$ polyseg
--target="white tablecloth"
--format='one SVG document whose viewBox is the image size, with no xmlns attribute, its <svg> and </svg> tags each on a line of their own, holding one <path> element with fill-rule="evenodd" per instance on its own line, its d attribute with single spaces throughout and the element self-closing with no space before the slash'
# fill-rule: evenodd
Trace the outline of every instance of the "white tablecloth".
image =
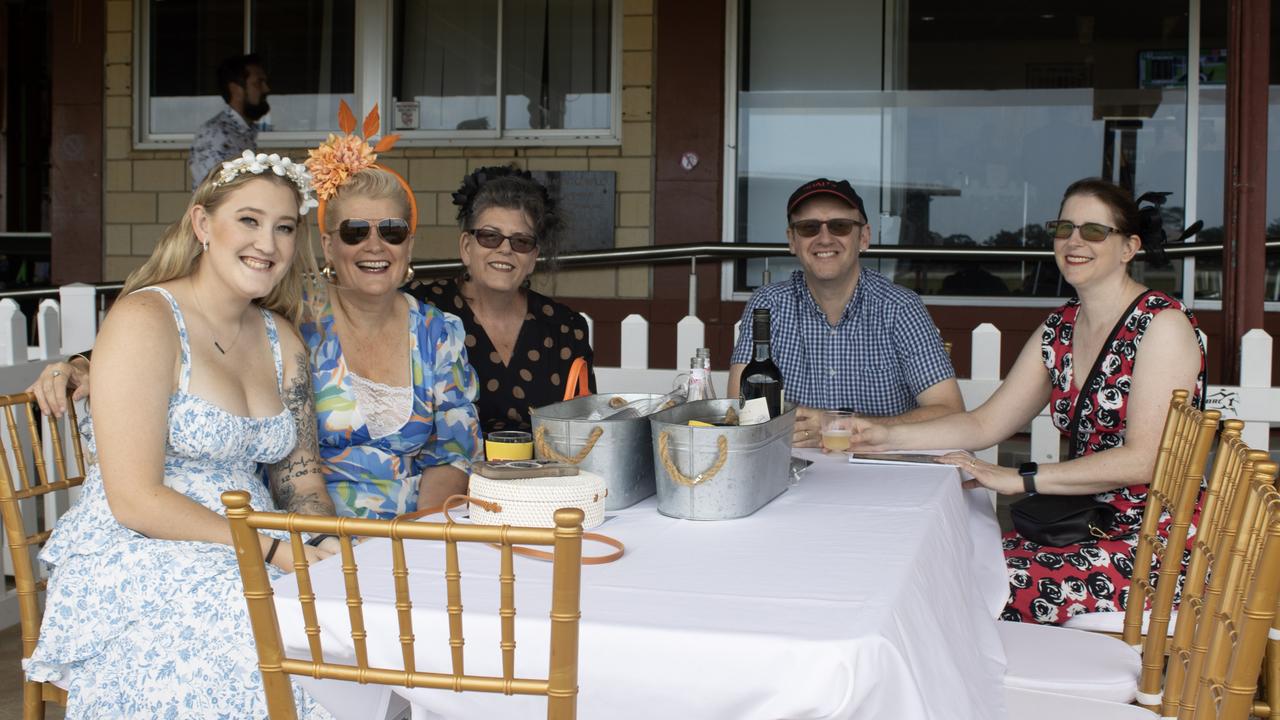
<svg viewBox="0 0 1280 720">
<path fill-rule="evenodd" d="M 861 466 L 814 454 L 818 459 L 797 485 L 749 518 L 716 522 L 681 521 L 657 514 L 655 498 L 612 514 L 598 530 L 626 542 L 627 555 L 616 563 L 582 568 L 578 717 L 587 719 L 794 720 L 815 718 L 1003 718 L 1003 652 L 992 621 L 1007 597 L 1006 578 L 992 506 L 985 491 L 962 491 L 956 469 L 944 466 L 891 467 Z M 500 675 L 497 551 L 482 545 L 461 550 L 467 672 Z M 407 542 L 419 670 L 450 672 L 441 544 Z M 372 664 L 401 669 L 388 541 L 375 539 L 356 548 Z M 516 557 L 517 676 L 546 677 L 550 564 Z M 540 717 L 546 712 L 543 698 L 396 689 L 420 709 L 451 720 Z M 312 575 L 329 660 L 350 660 L 348 612 L 338 562 L 317 564 Z M 314 686 L 342 718 L 369 718 L 385 690 L 322 681 Z M 293 657 L 308 657 L 295 585 L 288 575 L 275 586 L 286 645 Z M 609 550 L 587 542 L 586 555 Z"/>
</svg>

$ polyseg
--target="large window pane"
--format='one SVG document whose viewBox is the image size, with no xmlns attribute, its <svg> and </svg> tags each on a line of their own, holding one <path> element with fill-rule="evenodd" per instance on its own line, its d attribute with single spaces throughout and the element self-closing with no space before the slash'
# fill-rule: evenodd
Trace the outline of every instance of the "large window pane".
<svg viewBox="0 0 1280 720">
<path fill-rule="evenodd" d="M 505 3 L 503 11 L 503 81 L 505 124 L 506 129 L 608 129 L 611 124 L 610 91 L 610 0 L 528 0 Z"/>
<path fill-rule="evenodd" d="M 148 133 L 157 134 L 193 133 L 203 122 L 223 108 L 215 72 L 222 59 L 245 53 L 246 45 L 263 57 L 272 92 L 269 101 L 273 110 L 259 122 L 262 130 L 299 131 L 336 129 L 337 100 L 354 101 L 354 0 L 156 0 L 151 0 L 147 8 L 149 15 L 148 55 L 149 95 L 147 106 Z M 246 43 L 246 11 L 250 42 Z"/>
<path fill-rule="evenodd" d="M 264 129 L 287 131 L 336 130 L 339 99 L 354 102 L 354 36 L 353 25 L 355 0 L 258 0 L 252 4 L 250 46 L 263 57 L 273 90 L 269 100 L 272 107 Z"/>
<path fill-rule="evenodd" d="M 1180 231 L 1185 157 L 1185 93 L 1169 75 L 1172 58 L 1185 57 L 1186 3 L 1137 8 L 1121 2 L 1083 9 L 1073 0 L 1058 0 L 1014 7 L 1000 0 L 956 3 L 943 0 L 823 2 L 742 0 L 740 46 L 737 241 L 781 241 L 785 197 L 802 180 L 820 175 L 849 178 L 864 196 L 876 243 L 924 246 L 1050 247 L 1040 224 L 1056 215 L 1064 187 L 1080 177 L 1102 175 L 1137 191 L 1170 191 L 1166 216 L 1171 235 Z M 950 263 L 935 261 L 883 261 L 878 266 L 898 282 L 925 293 L 1066 295 L 1052 262 Z M 1148 285 L 1177 292 L 1180 276 L 1176 269 L 1134 268 Z M 758 284 L 757 266 L 744 263 L 738 279 L 740 290 Z M 817 68 L 859 69 L 844 75 L 811 70 Z"/>
<path fill-rule="evenodd" d="M 486 131 L 493 136 L 505 131 L 578 129 L 607 131 L 613 122 L 611 0 L 530 0 L 522 2 L 493 0 L 459 3 L 446 0 L 396 0 L 397 36 L 392 92 L 398 104 L 397 130 Z M 498 70 L 499 15 L 502 19 L 501 74 Z M 498 92 L 504 97 L 499 109 Z"/>
<path fill-rule="evenodd" d="M 395 14 L 397 32 L 393 73 L 393 95 L 398 107 L 396 128 L 402 130 L 495 130 L 500 127 L 497 102 L 497 60 L 498 0 L 477 0 L 461 3 L 450 0 L 397 0 Z M 408 113 L 402 103 L 417 104 Z"/>
</svg>

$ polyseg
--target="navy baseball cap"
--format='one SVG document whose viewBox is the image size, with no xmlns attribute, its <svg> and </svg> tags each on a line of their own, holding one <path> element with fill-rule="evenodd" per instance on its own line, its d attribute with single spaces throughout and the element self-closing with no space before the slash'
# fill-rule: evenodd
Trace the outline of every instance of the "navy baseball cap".
<svg viewBox="0 0 1280 720">
<path fill-rule="evenodd" d="M 802 202 L 812 197 L 825 194 L 837 197 L 858 210 L 865 220 L 867 217 L 863 201 L 848 181 L 844 180 L 835 181 L 824 178 L 820 178 L 805 183 L 795 190 L 790 197 L 787 204 L 787 212 L 788 218 Z"/>
</svg>

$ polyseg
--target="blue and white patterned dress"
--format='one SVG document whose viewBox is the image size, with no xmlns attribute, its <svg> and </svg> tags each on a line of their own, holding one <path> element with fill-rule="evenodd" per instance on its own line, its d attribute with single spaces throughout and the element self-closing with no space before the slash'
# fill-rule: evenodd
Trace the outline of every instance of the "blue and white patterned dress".
<svg viewBox="0 0 1280 720">
<path fill-rule="evenodd" d="M 92 465 L 78 501 L 59 522 L 39 558 L 53 567 L 38 646 L 25 666 L 30 679 L 57 682 L 68 687 L 68 719 L 133 718 L 265 718 L 267 711 L 235 553 L 231 546 L 216 543 L 151 539 L 117 523 L 108 505 L 98 465 Z M 295 423 L 287 409 L 272 417 L 240 417 L 188 392 L 191 369 L 187 330 L 175 299 L 162 288 L 150 287 L 164 295 L 172 306 L 181 344 L 181 370 L 178 390 L 170 397 L 164 471 L 165 485 L 216 512 L 225 513 L 219 495 L 226 490 L 248 490 L 254 509 L 270 510 L 276 507 L 257 470 L 259 463 L 279 462 L 295 444 Z M 326 719 L 332 716 L 307 694 L 295 688 L 300 717 Z M 262 311 L 281 389 L 283 376 L 278 334 L 270 312 Z M 85 436 L 92 448 L 91 420 Z M 281 572 L 269 566 L 273 579 Z"/>
</svg>

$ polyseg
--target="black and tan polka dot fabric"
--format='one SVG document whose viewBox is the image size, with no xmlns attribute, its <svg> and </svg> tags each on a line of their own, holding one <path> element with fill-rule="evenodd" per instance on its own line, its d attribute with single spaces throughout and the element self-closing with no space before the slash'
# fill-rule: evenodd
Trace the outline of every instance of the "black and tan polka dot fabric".
<svg viewBox="0 0 1280 720">
<path fill-rule="evenodd" d="M 467 333 L 465 341 L 467 355 L 479 378 L 479 396 L 476 402 L 482 431 L 486 433 L 498 430 L 531 429 L 529 409 L 558 402 L 563 399 L 570 366 L 576 357 L 585 357 L 590 367 L 594 367 L 593 351 L 587 341 L 587 327 L 583 317 L 566 306 L 531 290 L 527 290 L 527 311 L 509 365 L 504 365 L 484 329 L 479 325 L 459 292 L 458 284 L 451 279 L 427 282 L 416 282 L 407 288 L 412 295 L 460 318 Z M 593 371 L 589 379 L 591 392 L 597 390 Z"/>
</svg>

